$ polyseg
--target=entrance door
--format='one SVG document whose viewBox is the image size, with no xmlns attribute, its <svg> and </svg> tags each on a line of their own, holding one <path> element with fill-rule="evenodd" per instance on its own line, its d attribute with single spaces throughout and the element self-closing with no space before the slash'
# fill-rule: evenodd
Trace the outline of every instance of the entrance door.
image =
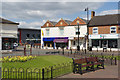
<svg viewBox="0 0 120 80">
<path fill-rule="evenodd" d="M 102 40 L 101 43 L 102 48 L 105 47 L 107 47 L 107 40 Z"/>
</svg>

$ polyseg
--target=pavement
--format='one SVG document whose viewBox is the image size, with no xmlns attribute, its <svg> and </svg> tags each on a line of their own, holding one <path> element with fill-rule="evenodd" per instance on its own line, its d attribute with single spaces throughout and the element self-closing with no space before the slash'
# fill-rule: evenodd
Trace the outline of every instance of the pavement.
<svg viewBox="0 0 120 80">
<path fill-rule="evenodd" d="M 88 72 L 87 72 L 81 75 L 77 73 L 76 74 L 72 73 L 59 77 L 57 78 L 118 78 L 118 66 L 117 65 L 113 65 L 111 66 L 106 66 L 105 69 L 100 69 L 93 72 L 94 71 Z"/>
</svg>

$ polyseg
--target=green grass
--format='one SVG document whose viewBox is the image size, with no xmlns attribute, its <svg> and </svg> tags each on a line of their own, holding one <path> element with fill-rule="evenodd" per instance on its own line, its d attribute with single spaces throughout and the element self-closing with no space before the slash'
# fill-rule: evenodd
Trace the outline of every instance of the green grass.
<svg viewBox="0 0 120 80">
<path fill-rule="evenodd" d="M 5 68 L 9 68 L 9 70 L 13 67 L 17 69 L 17 72 L 20 67 L 24 68 L 25 72 L 23 73 L 25 74 L 24 77 L 21 78 L 27 78 L 25 77 L 30 78 L 34 78 L 32 77 L 36 78 L 35 77 L 37 78 L 42 78 L 42 74 L 38 75 L 40 76 L 38 77 L 36 73 L 32 73 L 32 75 L 30 76 L 26 76 L 26 68 L 31 68 L 33 72 L 35 68 L 41 69 L 40 70 L 41 74 L 42 73 L 42 69 L 43 67 L 45 71 L 45 73 L 48 69 L 49 71 L 47 75 L 46 72 L 44 77 L 46 78 L 50 78 L 51 76 L 51 67 L 48 66 L 53 66 L 54 71 L 53 72 L 53 77 L 55 77 L 68 73 L 72 72 L 72 63 L 68 63 L 68 62 L 72 62 L 72 60 L 73 59 L 62 56 L 56 55 L 48 55 L 50 56 L 46 55 L 48 56 L 37 56 L 36 59 L 30 60 L 26 62 L 6 62 L 2 64 L 2 67 Z M 16 78 L 17 75 L 17 78 L 20 78 L 21 73 L 14 73 L 13 75 L 13 71 L 12 73 L 9 73 L 9 78 Z M 8 78 L 8 74 L 6 73 L 5 72 L 4 77 L 3 77 L 3 75 L 2 74 L 2 78 L 4 78 Z"/>
<path fill-rule="evenodd" d="M 17 68 L 21 68 L 19 67 L 25 68 L 29 68 L 29 67 L 33 69 L 36 68 L 40 68 L 47 67 L 55 65 L 64 63 L 68 62 L 72 62 L 72 60 L 73 59 L 62 56 L 56 55 L 48 55 L 50 56 L 47 55 L 45 56 L 37 56 L 36 59 L 30 60 L 26 62 L 8 62 L 2 63 L 2 67 L 5 68 L 3 67 L 10 68 L 14 67 Z"/>
</svg>

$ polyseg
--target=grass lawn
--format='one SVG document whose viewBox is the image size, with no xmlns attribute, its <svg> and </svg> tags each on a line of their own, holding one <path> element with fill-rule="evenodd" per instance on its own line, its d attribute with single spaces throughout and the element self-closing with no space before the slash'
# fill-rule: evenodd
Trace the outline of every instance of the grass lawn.
<svg viewBox="0 0 120 80">
<path fill-rule="evenodd" d="M 47 67 L 55 65 L 64 63 L 68 62 L 72 62 L 72 60 L 73 59 L 62 56 L 58 55 L 48 55 L 50 56 L 47 55 L 45 56 L 37 56 L 36 59 L 31 60 L 24 62 L 8 62 L 2 63 L 2 67 L 5 68 L 3 67 L 10 68 L 14 67 L 17 68 L 21 68 L 19 67 L 26 68 L 32 68 L 32 69 L 36 68 L 40 68 Z"/>
</svg>

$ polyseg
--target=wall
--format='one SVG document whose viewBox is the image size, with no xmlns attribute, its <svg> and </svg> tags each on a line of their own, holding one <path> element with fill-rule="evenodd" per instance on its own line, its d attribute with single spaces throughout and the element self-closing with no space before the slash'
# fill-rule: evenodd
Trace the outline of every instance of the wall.
<svg viewBox="0 0 120 80">
<path fill-rule="evenodd" d="M 40 34 L 41 37 L 41 33 L 40 30 L 29 29 L 19 29 L 19 32 L 21 30 L 21 37 L 22 43 L 25 43 L 27 38 L 26 35 L 29 34 L 30 34 L 30 39 L 34 39 L 32 37 L 32 34 L 35 34 L 35 39 L 41 39 L 36 35 Z M 19 33 L 19 37 L 20 39 L 20 35 Z"/>
<path fill-rule="evenodd" d="M 17 35 L 18 31 L 17 33 L 18 29 L 17 31 L 18 28 L 16 24 L 2 24 L 2 28 L 1 33 L 2 33 L 2 37 L 12 37 L 10 38 L 14 37 L 12 38 L 17 38 Z"/>
<path fill-rule="evenodd" d="M 68 26 L 64 27 L 58 27 L 44 28 L 40 28 L 42 29 L 44 33 L 44 37 L 69 37 L 73 36 L 74 37 L 78 37 L 76 34 L 76 29 L 74 29 L 79 27 L 77 26 Z M 85 25 L 81 25 L 80 28 L 80 36 L 83 37 L 84 37 L 84 36 L 87 32 L 87 26 Z M 64 28 L 64 33 L 62 36 L 60 33 L 60 28 Z M 46 29 L 49 29 L 49 36 L 46 36 Z"/>
<path fill-rule="evenodd" d="M 112 26 L 95 26 L 98 27 L 98 34 L 110 34 L 110 27 Z M 93 28 L 95 27 L 89 27 L 89 33 L 90 35 L 93 34 Z M 116 30 L 117 28 L 116 32 L 119 33 L 120 33 L 120 29 L 118 32 L 118 26 L 116 26 Z"/>
</svg>

